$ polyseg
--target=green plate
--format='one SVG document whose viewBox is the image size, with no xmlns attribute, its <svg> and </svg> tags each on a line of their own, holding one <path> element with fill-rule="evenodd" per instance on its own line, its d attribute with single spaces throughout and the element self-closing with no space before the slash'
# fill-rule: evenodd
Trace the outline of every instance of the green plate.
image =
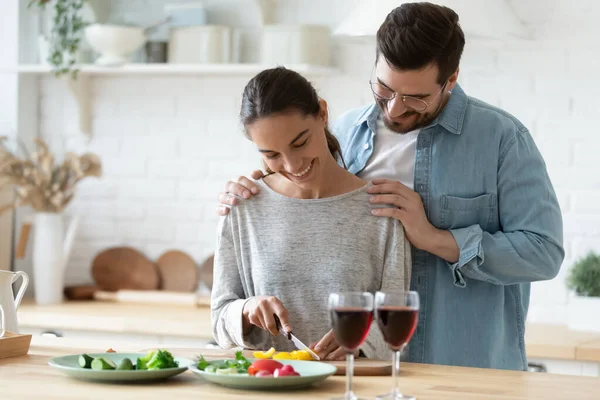
<svg viewBox="0 0 600 400">
<path fill-rule="evenodd" d="M 197 364 L 193 364 L 189 368 L 193 373 L 198 375 L 206 380 L 226 387 L 240 389 L 264 390 L 295 389 L 305 387 L 324 380 L 336 372 L 336 367 L 330 364 L 314 361 L 284 360 L 276 360 L 284 364 L 288 364 L 293 366 L 294 370 L 300 374 L 300 376 L 277 377 L 257 377 L 244 374 L 219 374 L 201 371 L 197 368 Z M 248 361 L 254 361 L 252 358 Z"/>
<path fill-rule="evenodd" d="M 79 354 L 52 358 L 48 364 L 69 376 L 80 379 L 97 381 L 112 382 L 148 381 L 165 379 L 185 372 L 194 361 L 179 357 L 173 357 L 179 364 L 179 368 L 172 368 L 157 370 L 96 370 L 81 368 L 78 363 Z M 148 353 L 88 353 L 92 357 L 103 357 L 112 361 L 117 365 L 125 358 L 129 358 L 135 365 L 137 358 L 145 356 Z"/>
</svg>

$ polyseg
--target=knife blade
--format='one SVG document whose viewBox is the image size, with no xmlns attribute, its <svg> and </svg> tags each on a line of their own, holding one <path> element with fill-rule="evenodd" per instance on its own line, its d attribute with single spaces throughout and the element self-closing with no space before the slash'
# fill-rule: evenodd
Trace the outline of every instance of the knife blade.
<svg viewBox="0 0 600 400">
<path fill-rule="evenodd" d="M 320 361 L 320 357 L 315 353 L 291 332 L 286 332 L 283 328 L 280 321 L 279 317 L 275 314 L 274 315 L 275 320 L 277 328 L 282 335 L 288 339 L 292 341 L 297 349 L 306 351 L 313 359 Z"/>
<path fill-rule="evenodd" d="M 317 360 L 320 360 L 320 357 L 301 341 L 292 333 L 290 331 L 289 335 L 290 339 L 293 342 L 297 349 L 307 351 L 311 356 L 312 357 Z"/>
</svg>

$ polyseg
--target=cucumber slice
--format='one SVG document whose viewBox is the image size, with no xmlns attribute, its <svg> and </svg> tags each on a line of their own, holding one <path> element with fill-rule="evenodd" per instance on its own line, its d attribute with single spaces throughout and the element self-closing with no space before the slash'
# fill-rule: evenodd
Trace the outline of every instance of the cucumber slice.
<svg viewBox="0 0 600 400">
<path fill-rule="evenodd" d="M 218 374 L 237 374 L 238 372 L 236 368 L 226 368 L 224 369 L 217 369 L 216 372 Z"/>
<path fill-rule="evenodd" d="M 120 370 L 133 370 L 134 368 L 132 361 L 128 358 L 124 358 L 119 365 L 117 369 Z"/>
<path fill-rule="evenodd" d="M 94 370 L 112 370 L 116 369 L 116 366 L 114 362 L 108 359 L 106 359 L 101 357 L 99 358 L 95 358 L 92 362 L 90 367 Z"/>
<path fill-rule="evenodd" d="M 83 354 L 79 356 L 78 361 L 80 367 L 89 369 L 90 367 L 91 369 L 91 364 L 94 358 L 86 354 Z"/>
</svg>

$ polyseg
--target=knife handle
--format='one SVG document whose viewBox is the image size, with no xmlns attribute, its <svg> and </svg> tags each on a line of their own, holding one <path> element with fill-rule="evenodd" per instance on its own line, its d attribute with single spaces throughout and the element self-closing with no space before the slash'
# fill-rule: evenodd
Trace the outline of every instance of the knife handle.
<svg viewBox="0 0 600 400">
<path fill-rule="evenodd" d="M 279 318 L 276 314 L 273 314 L 273 316 L 275 320 L 277 329 L 285 336 L 286 336 L 288 340 L 291 340 L 291 336 L 292 332 L 287 332 L 283 330 L 281 322 Z"/>
</svg>

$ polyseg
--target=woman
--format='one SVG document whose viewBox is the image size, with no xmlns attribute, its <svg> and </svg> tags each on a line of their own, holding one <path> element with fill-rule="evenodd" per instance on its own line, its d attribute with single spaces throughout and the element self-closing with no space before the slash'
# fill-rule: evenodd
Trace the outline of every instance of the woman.
<svg viewBox="0 0 600 400">
<path fill-rule="evenodd" d="M 259 181 L 261 192 L 233 209 L 219 224 L 211 303 L 213 334 L 220 347 L 274 348 L 280 351 L 294 350 L 293 343 L 278 334 L 274 315 L 278 316 L 285 331 L 292 331 L 304 343 L 317 343 L 316 351 L 330 359 L 343 359 L 345 355 L 331 332 L 327 303 L 328 293 L 350 291 L 399 291 L 409 288 L 410 268 L 410 248 L 402 227 L 396 220 L 372 217 L 369 207 L 368 184 L 343 168 L 340 145 L 327 128 L 328 115 L 326 102 L 320 99 L 311 84 L 298 73 L 281 67 L 261 72 L 248 83 L 244 91 L 240 116 L 247 136 L 257 147 L 269 174 Z M 389 351 L 378 329 L 372 329 L 361 350 L 366 357 L 388 358 Z"/>
</svg>

